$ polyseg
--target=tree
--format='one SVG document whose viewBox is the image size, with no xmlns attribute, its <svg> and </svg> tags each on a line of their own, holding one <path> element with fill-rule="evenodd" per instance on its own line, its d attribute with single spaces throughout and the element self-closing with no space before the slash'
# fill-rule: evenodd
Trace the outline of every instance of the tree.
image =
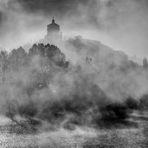
<svg viewBox="0 0 148 148">
<path fill-rule="evenodd" d="M 6 71 L 8 68 L 8 53 L 5 51 L 1 51 L 0 54 L 0 65 L 2 76 L 2 83 L 4 83 L 6 79 L 5 74 L 6 76 Z"/>
<path fill-rule="evenodd" d="M 144 58 L 143 61 L 143 66 L 144 68 L 148 68 L 148 63 L 147 58 Z"/>
</svg>

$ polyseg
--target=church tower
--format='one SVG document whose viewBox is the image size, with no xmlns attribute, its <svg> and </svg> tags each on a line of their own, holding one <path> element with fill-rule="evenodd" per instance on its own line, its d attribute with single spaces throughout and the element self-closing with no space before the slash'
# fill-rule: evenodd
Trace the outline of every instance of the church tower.
<svg viewBox="0 0 148 148">
<path fill-rule="evenodd" d="M 59 45 L 59 44 L 62 40 L 62 34 L 60 30 L 60 26 L 56 23 L 54 18 L 53 18 L 51 23 L 48 25 L 47 26 L 47 34 L 44 39 L 46 43 L 54 44 L 55 45 Z"/>
<path fill-rule="evenodd" d="M 55 19 L 53 17 L 52 22 L 52 23 L 48 25 L 47 26 L 47 34 L 51 35 L 49 34 L 53 33 L 59 33 L 60 31 L 60 26 L 59 25 L 55 23 Z"/>
</svg>

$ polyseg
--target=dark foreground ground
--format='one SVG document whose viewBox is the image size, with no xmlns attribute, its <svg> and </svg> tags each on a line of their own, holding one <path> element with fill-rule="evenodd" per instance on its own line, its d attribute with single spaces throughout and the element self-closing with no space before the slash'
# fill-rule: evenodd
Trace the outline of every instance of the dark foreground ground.
<svg viewBox="0 0 148 148">
<path fill-rule="evenodd" d="M 0 148 L 148 148 L 148 112 L 134 112 L 129 119 L 129 122 L 126 123 L 120 126 L 115 127 L 115 126 L 108 128 L 102 128 L 97 130 L 85 128 L 86 127 L 80 128 L 75 129 L 77 130 L 71 131 L 66 131 L 63 129 L 61 129 L 57 131 L 47 132 L 35 134 L 26 135 L 22 134 L 16 134 L 7 132 L 7 130 L 2 130 L 2 127 L 5 126 L 5 123 L 8 122 L 4 117 L 1 117 L 1 123 L 0 144 Z"/>
</svg>

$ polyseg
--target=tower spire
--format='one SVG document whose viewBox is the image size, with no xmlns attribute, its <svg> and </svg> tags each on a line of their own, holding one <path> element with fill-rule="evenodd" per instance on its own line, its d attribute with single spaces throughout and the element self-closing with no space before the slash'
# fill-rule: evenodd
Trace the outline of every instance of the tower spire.
<svg viewBox="0 0 148 148">
<path fill-rule="evenodd" d="M 54 16 L 52 19 L 52 24 L 56 23 L 55 22 Z"/>
</svg>

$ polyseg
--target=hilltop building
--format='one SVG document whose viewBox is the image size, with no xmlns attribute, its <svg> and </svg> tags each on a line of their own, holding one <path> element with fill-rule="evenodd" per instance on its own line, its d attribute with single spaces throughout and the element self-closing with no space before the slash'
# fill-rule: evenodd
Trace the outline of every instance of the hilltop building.
<svg viewBox="0 0 148 148">
<path fill-rule="evenodd" d="M 60 26 L 56 23 L 54 18 L 53 17 L 51 24 L 47 25 L 47 33 L 44 39 L 44 42 L 47 43 L 54 44 L 55 45 L 59 45 L 59 44 L 62 40 L 62 34 L 60 30 Z"/>
</svg>

